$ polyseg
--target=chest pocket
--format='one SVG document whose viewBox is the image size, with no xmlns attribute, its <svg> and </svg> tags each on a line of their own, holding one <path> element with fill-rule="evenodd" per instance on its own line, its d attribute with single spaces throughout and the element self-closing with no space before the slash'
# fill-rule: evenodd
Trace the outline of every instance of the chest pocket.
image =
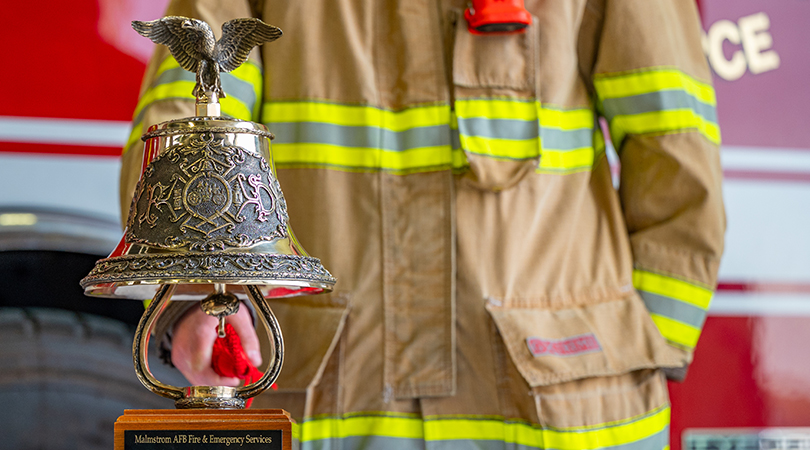
<svg viewBox="0 0 810 450">
<path fill-rule="evenodd" d="M 523 33 L 509 34 L 476 35 L 469 32 L 462 13 L 458 10 L 455 15 L 452 72 L 455 116 L 457 120 L 459 141 L 469 164 L 468 181 L 482 189 L 501 190 L 511 187 L 537 167 L 540 155 L 539 104 L 537 96 L 538 74 L 538 41 L 537 18 L 533 16 L 533 23 Z"/>
</svg>

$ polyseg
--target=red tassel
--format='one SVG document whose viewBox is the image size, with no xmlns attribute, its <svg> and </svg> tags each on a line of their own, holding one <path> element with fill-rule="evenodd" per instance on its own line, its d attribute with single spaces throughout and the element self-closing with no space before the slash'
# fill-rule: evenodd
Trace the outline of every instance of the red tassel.
<svg viewBox="0 0 810 450">
<path fill-rule="evenodd" d="M 232 325 L 226 323 L 225 328 L 226 334 L 224 338 L 217 338 L 214 343 L 212 355 L 212 368 L 219 375 L 225 377 L 234 377 L 245 380 L 246 385 L 256 381 L 264 374 L 251 364 L 241 344 L 241 340 L 235 331 Z M 253 399 L 246 400 L 246 408 L 250 408 Z M 274 390 L 278 388 L 275 383 L 271 386 Z"/>
</svg>

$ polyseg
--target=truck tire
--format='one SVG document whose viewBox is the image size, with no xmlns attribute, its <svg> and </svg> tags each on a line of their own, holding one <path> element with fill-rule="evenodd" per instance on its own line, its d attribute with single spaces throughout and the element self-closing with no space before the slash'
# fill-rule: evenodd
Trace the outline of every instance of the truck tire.
<svg viewBox="0 0 810 450">
<path fill-rule="evenodd" d="M 137 379 L 132 364 L 132 328 L 118 321 L 98 316 L 56 309 L 16 308 L 0 308 L 0 400 L 1 448 L 26 450 L 113 449 L 113 425 L 124 409 L 141 408 L 173 408 L 173 402 L 147 391 Z M 156 358 L 149 367 L 160 381 L 182 386 L 185 382 L 179 373 L 159 363 Z"/>
</svg>

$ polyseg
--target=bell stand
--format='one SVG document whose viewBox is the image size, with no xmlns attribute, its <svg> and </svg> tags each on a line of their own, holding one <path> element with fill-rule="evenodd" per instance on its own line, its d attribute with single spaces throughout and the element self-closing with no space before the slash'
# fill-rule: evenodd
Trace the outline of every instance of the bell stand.
<svg viewBox="0 0 810 450">
<path fill-rule="evenodd" d="M 255 310 L 266 330 L 272 349 L 271 362 L 261 379 L 242 387 L 216 386 L 191 386 L 183 388 L 163 383 L 155 378 L 149 369 L 148 362 L 148 347 L 150 335 L 156 321 L 168 304 L 177 284 L 163 284 L 159 288 L 138 324 L 133 343 L 133 359 L 137 377 L 146 388 L 159 395 L 175 400 L 175 406 L 179 409 L 244 409 L 247 398 L 252 398 L 271 387 L 279 375 L 283 363 L 284 349 L 283 339 L 279 325 L 272 311 L 267 304 L 259 288 L 254 285 L 243 286 Z"/>
</svg>

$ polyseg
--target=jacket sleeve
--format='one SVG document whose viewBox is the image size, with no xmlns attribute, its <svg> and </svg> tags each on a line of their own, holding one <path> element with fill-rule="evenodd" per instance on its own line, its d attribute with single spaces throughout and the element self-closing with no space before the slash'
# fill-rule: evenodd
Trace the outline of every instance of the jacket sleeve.
<svg viewBox="0 0 810 450">
<path fill-rule="evenodd" d="M 131 133 L 123 151 L 120 184 L 122 219 L 126 220 L 135 186 L 140 176 L 143 147 L 140 137 L 152 125 L 165 121 L 194 115 L 194 97 L 192 93 L 195 83 L 195 74 L 181 68 L 164 45 L 156 45 L 153 55 L 147 67 L 142 84 L 138 103 L 134 112 Z M 222 115 L 245 120 L 258 120 L 263 88 L 262 68 L 259 49 L 255 48 L 250 53 L 248 61 L 231 73 L 221 73 L 221 83 L 227 97 L 220 99 Z M 218 39 L 221 35 L 222 23 L 235 18 L 252 17 L 252 10 L 247 1 L 185 0 L 172 0 L 165 14 L 195 18 L 208 22 Z"/>
<path fill-rule="evenodd" d="M 181 68 L 164 45 L 157 45 L 146 70 L 134 116 L 131 134 L 123 150 L 120 180 L 120 194 L 122 214 L 122 222 L 126 223 L 135 187 L 141 175 L 143 144 L 140 137 L 150 126 L 165 121 L 195 115 L 193 91 L 196 75 Z M 220 99 L 222 115 L 245 120 L 256 120 L 259 116 L 263 87 L 260 53 L 254 47 L 247 62 L 230 73 L 221 73 L 221 83 L 227 97 Z M 247 1 L 187 0 L 173 0 L 164 14 L 195 18 L 207 21 L 214 31 L 216 37 L 220 38 L 222 23 L 232 19 L 252 16 L 252 10 Z M 174 322 L 197 303 L 191 302 L 171 302 L 156 323 L 153 333 L 159 344 L 159 353 L 165 362 L 170 363 L 171 333 Z"/>
<path fill-rule="evenodd" d="M 607 120 L 612 141 L 620 157 L 621 171 L 619 192 L 633 255 L 633 283 L 662 335 L 683 358 L 685 367 L 691 361 L 715 287 L 725 228 L 721 188 L 722 173 L 719 156 L 720 138 L 715 109 L 715 94 L 710 82 L 711 76 L 700 42 L 700 24 L 694 0 L 603 0 L 590 2 L 589 8 L 602 16 L 594 38 L 591 80 L 599 111 Z"/>
</svg>

